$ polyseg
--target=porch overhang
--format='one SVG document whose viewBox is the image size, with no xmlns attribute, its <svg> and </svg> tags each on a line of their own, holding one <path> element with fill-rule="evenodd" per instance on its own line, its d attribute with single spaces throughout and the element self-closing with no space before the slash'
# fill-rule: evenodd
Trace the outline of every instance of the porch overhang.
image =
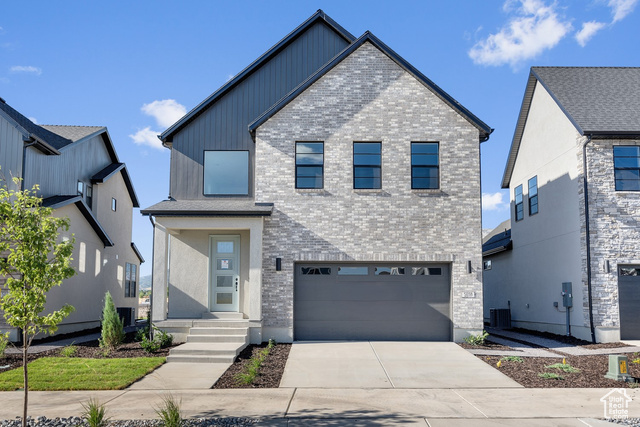
<svg viewBox="0 0 640 427">
<path fill-rule="evenodd" d="M 175 217 L 201 217 L 238 216 L 243 217 L 266 216 L 270 216 L 273 210 L 273 203 L 256 203 L 251 200 L 221 199 L 210 200 L 166 200 L 140 211 L 144 215 L 152 216 Z"/>
</svg>

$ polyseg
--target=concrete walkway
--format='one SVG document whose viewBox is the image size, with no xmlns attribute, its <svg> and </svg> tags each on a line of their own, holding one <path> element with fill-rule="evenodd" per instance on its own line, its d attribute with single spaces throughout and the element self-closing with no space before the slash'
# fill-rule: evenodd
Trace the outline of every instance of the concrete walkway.
<svg viewBox="0 0 640 427">
<path fill-rule="evenodd" d="M 278 389 L 204 390 L 172 390 L 172 395 L 180 401 L 184 417 L 246 417 L 262 419 L 258 426 L 385 426 L 389 425 L 418 426 L 560 426 L 608 425 L 591 420 L 603 417 L 604 407 L 600 399 L 612 391 L 608 389 L 535 389 L 513 388 L 463 389 L 353 389 L 282 388 Z M 124 391 L 89 392 L 30 392 L 30 412 L 31 416 L 64 417 L 81 414 L 81 404 L 92 397 L 106 404 L 108 415 L 116 419 L 156 419 L 155 408 L 160 406 L 167 392 L 159 390 L 128 390 Z M 0 419 L 12 419 L 21 414 L 22 392 L 1 392 L 0 397 Z M 640 390 L 631 389 L 626 391 L 633 400 L 628 407 L 630 417 L 640 417 Z"/>
<path fill-rule="evenodd" d="M 522 387 L 510 378 L 480 360 L 456 344 L 449 342 L 401 342 L 336 341 L 332 342 L 297 342 L 293 343 L 281 382 L 280 388 L 356 388 L 394 388 L 398 389 L 449 388 L 485 388 L 489 387 L 518 388 Z"/>
</svg>

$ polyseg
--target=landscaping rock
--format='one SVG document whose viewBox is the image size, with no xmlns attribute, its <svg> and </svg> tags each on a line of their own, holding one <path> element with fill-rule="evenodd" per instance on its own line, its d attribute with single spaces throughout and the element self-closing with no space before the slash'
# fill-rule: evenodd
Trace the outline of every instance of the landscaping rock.
<svg viewBox="0 0 640 427">
<path fill-rule="evenodd" d="M 239 427 L 252 426 L 259 423 L 260 420 L 247 418 L 234 418 L 205 418 L 185 419 L 183 422 L 183 427 Z M 69 427 L 86 426 L 84 420 L 78 417 L 60 418 L 51 419 L 41 416 L 35 419 L 28 417 L 27 422 L 30 427 Z M 119 420 L 108 423 L 108 427 L 161 427 L 163 423 L 159 420 Z M 22 419 L 19 417 L 13 420 L 0 420 L 0 427 L 21 427 L 22 423 Z"/>
</svg>

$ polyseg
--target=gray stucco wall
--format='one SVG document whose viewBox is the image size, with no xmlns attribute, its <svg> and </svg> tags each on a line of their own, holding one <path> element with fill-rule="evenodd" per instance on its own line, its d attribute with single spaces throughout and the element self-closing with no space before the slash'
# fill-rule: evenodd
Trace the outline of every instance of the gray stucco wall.
<svg viewBox="0 0 640 427">
<path fill-rule="evenodd" d="M 452 263 L 452 308 L 455 340 L 482 329 L 482 309 L 480 179 L 478 130 L 371 44 L 366 43 L 290 103 L 259 128 L 256 135 L 256 201 L 275 203 L 273 215 L 265 220 L 263 260 L 263 308 L 264 337 L 291 338 L 293 323 L 293 266 L 296 261 L 308 260 L 323 261 L 435 261 Z M 440 141 L 441 188 L 437 190 L 411 190 L 410 146 L 411 141 Z M 352 145 L 354 141 L 382 141 L 382 190 L 353 190 L 352 169 Z M 295 190 L 295 141 L 324 141 L 324 190 Z M 283 271 L 275 272 L 275 257 L 283 257 Z M 468 259 L 472 262 L 473 272 L 469 274 L 466 267 Z"/>
</svg>

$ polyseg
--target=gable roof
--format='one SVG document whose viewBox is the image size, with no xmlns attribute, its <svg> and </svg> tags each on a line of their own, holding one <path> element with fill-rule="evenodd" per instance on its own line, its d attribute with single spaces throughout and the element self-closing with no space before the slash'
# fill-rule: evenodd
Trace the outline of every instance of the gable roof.
<svg viewBox="0 0 640 427">
<path fill-rule="evenodd" d="M 73 142 L 76 142 L 80 140 L 100 133 L 102 131 L 107 129 L 103 126 L 80 126 L 58 125 L 39 125 L 43 128 Z"/>
<path fill-rule="evenodd" d="M 45 198 L 42 202 L 42 206 L 57 209 L 74 203 L 103 243 L 105 247 L 115 245 L 109 237 L 91 210 L 86 204 L 80 195 L 59 195 Z"/>
<path fill-rule="evenodd" d="M 349 43 L 356 39 L 354 36 L 327 15 L 320 9 L 291 32 L 219 89 L 212 94 L 190 111 L 183 117 L 158 136 L 165 146 L 172 141 L 173 136 L 180 130 L 196 118 L 210 106 L 227 93 L 298 38 L 303 33 L 309 28 L 318 22 L 324 23 Z"/>
<path fill-rule="evenodd" d="M 532 67 L 531 69 L 502 182 L 502 188 L 508 188 L 523 134 L 537 82 L 544 87 L 579 133 L 596 137 L 624 137 L 640 135 L 640 68 L 636 67 Z"/>
<path fill-rule="evenodd" d="M 461 115 L 480 131 L 480 142 L 488 140 L 493 129 L 473 114 L 452 97 L 424 75 L 375 36 L 371 32 L 367 31 L 361 37 L 346 48 L 332 60 L 313 74 L 287 95 L 251 123 L 249 125 L 249 131 L 253 134 L 258 127 L 264 123 L 295 98 L 351 54 L 366 42 L 370 43 L 387 56 L 426 87 L 444 102 Z"/>
<path fill-rule="evenodd" d="M 72 141 L 54 133 L 36 124 L 32 121 L 7 104 L 5 100 L 0 97 L 0 115 L 13 124 L 23 135 L 26 140 L 32 139 L 35 143 L 36 148 L 46 154 L 60 154 L 58 150 L 71 143 Z"/>
<path fill-rule="evenodd" d="M 501 252 L 512 249 L 511 232 L 510 219 L 504 221 L 491 231 L 488 235 L 483 238 L 482 253 L 485 256 Z"/>
<path fill-rule="evenodd" d="M 122 172 L 123 179 L 133 204 L 134 209 L 140 207 L 138 199 L 125 164 L 117 162 L 109 165 L 91 177 L 91 182 L 94 184 L 102 184 L 108 180 L 118 172 Z"/>
</svg>

